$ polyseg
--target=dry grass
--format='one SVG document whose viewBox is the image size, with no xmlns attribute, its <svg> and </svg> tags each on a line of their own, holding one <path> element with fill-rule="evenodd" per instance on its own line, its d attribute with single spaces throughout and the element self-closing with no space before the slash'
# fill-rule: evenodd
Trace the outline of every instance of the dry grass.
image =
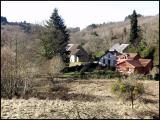
<svg viewBox="0 0 160 120">
<path fill-rule="evenodd" d="M 65 82 L 65 81 L 55 84 L 61 86 L 61 89 L 59 90 L 55 88 L 53 91 L 54 98 L 50 99 L 41 100 L 36 98 L 31 98 L 27 100 L 21 99 L 13 99 L 9 100 L 1 99 L 1 118 L 29 118 L 29 119 L 33 118 L 37 118 L 44 119 L 42 118 L 59 119 L 69 119 L 73 118 L 77 119 L 84 118 L 82 119 L 89 118 L 95 118 L 102 119 L 113 118 L 111 119 L 118 118 L 128 119 L 143 118 L 159 118 L 159 81 L 139 81 L 144 83 L 144 86 L 146 90 L 146 94 L 142 96 L 142 99 L 135 101 L 134 106 L 134 110 L 132 111 L 130 102 L 123 102 L 118 100 L 111 94 L 110 87 L 114 80 L 77 80 L 75 81 Z M 68 88 L 66 91 L 61 90 L 65 85 L 65 89 Z"/>
</svg>

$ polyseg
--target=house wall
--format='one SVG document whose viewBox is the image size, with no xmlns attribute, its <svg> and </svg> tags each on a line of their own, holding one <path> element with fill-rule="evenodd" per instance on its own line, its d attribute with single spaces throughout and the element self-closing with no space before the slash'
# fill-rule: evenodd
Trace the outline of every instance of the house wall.
<svg viewBox="0 0 160 120">
<path fill-rule="evenodd" d="M 143 74 L 144 74 L 144 68 L 143 67 L 139 67 L 134 69 L 136 70 L 133 72 L 137 72 Z"/>
<path fill-rule="evenodd" d="M 88 62 L 89 60 L 89 56 L 87 52 L 82 48 L 80 50 L 76 55 L 78 56 L 79 62 Z"/>
<path fill-rule="evenodd" d="M 138 67 L 134 68 L 129 65 L 128 64 L 124 62 L 124 63 L 119 64 L 116 66 L 116 70 L 122 73 L 126 74 L 130 74 L 136 72 L 143 74 L 148 74 L 152 67 L 152 63 L 150 63 L 145 67 Z"/>
<path fill-rule="evenodd" d="M 112 53 L 108 53 L 102 57 L 99 61 L 99 65 L 103 66 L 115 66 L 116 62 L 116 55 L 110 54 Z M 110 65 L 109 65 L 108 60 L 110 60 Z"/>
<path fill-rule="evenodd" d="M 87 52 L 82 48 L 80 48 L 80 49 L 76 54 L 72 55 L 70 55 L 70 62 L 88 62 L 89 60 L 89 56 Z"/>
<path fill-rule="evenodd" d="M 137 60 L 141 57 L 138 55 L 136 56 L 135 56 L 134 60 Z"/>
<path fill-rule="evenodd" d="M 75 62 L 75 55 L 71 55 L 70 58 L 70 62 Z"/>
<path fill-rule="evenodd" d="M 153 65 L 151 61 L 147 66 L 143 68 L 143 70 L 144 74 L 148 74 L 152 68 Z"/>
<path fill-rule="evenodd" d="M 133 67 L 129 66 L 124 62 L 120 64 L 119 63 L 116 67 L 116 70 L 122 73 L 127 74 L 133 73 L 135 71 Z"/>
</svg>

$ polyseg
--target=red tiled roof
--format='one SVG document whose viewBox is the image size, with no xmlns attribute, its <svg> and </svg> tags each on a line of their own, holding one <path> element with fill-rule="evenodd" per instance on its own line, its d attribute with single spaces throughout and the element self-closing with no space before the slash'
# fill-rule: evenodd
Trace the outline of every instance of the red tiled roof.
<svg viewBox="0 0 160 120">
<path fill-rule="evenodd" d="M 119 59 L 121 60 L 117 60 L 117 65 L 127 60 L 128 59 Z"/>
<path fill-rule="evenodd" d="M 124 60 L 119 60 L 117 64 L 117 65 L 123 63 L 123 62 L 127 62 L 128 63 L 134 67 L 145 67 L 147 65 L 149 65 L 147 64 L 151 62 L 151 59 L 140 59 L 136 60 L 130 59 L 122 59 Z"/>
<path fill-rule="evenodd" d="M 126 60 L 126 62 L 127 62 L 133 66 L 136 67 L 142 67 L 142 65 L 139 61 L 135 60 Z"/>
<path fill-rule="evenodd" d="M 126 53 L 116 56 L 121 59 L 125 58 L 126 55 L 129 59 L 133 59 L 139 54 L 135 53 Z"/>
</svg>

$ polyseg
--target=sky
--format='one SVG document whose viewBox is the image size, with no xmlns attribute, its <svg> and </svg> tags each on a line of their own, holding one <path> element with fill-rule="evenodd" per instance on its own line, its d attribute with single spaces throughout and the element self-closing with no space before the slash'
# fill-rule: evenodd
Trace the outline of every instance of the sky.
<svg viewBox="0 0 160 120">
<path fill-rule="evenodd" d="M 54 8 L 58 8 L 59 14 L 64 20 L 65 25 L 68 27 L 79 27 L 82 29 L 91 24 L 100 24 L 104 22 L 106 23 L 108 22 L 112 22 L 123 21 L 126 16 L 133 13 L 134 8 L 138 14 L 141 14 L 145 16 L 151 16 L 159 14 L 159 1 L 1 1 L 1 16 L 2 16 L 6 17 L 9 22 L 16 22 L 25 21 L 31 23 L 42 24 L 44 21 L 49 19 L 52 13 Z"/>
</svg>

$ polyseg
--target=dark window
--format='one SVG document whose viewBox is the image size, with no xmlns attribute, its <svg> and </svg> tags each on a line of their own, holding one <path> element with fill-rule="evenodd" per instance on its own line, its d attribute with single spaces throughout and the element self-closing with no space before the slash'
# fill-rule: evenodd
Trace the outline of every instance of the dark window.
<svg viewBox="0 0 160 120">
<path fill-rule="evenodd" d="M 110 54 L 109 53 L 108 58 L 110 58 Z"/>
<path fill-rule="evenodd" d="M 116 60 L 113 60 L 113 65 L 117 64 L 116 63 Z"/>
<path fill-rule="evenodd" d="M 105 64 L 105 59 L 103 59 L 103 64 Z"/>
<path fill-rule="evenodd" d="M 110 60 L 108 60 L 108 66 L 110 66 Z"/>
</svg>

